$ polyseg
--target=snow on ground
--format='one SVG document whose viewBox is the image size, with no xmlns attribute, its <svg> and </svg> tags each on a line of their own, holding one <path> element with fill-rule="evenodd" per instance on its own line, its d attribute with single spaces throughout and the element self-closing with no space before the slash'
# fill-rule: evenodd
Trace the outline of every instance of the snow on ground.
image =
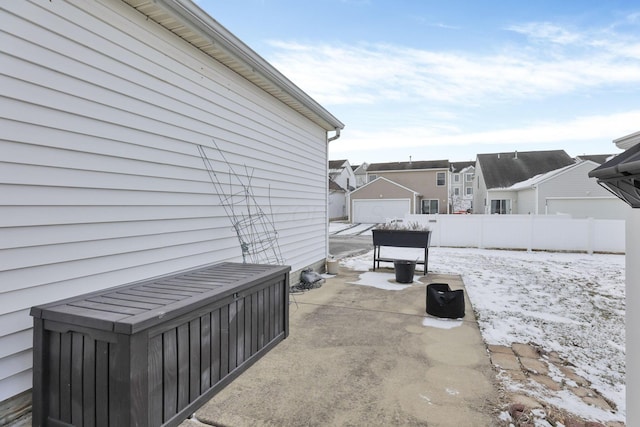
<svg viewBox="0 0 640 427">
<path fill-rule="evenodd" d="M 372 235 L 371 229 L 378 224 L 357 224 L 334 222 L 330 222 L 329 227 L 329 234 L 334 235 Z"/>
<path fill-rule="evenodd" d="M 615 414 L 594 413 L 594 408 L 558 393 L 545 396 L 546 401 L 587 419 L 616 420 L 624 421 L 626 412 L 625 397 L 625 322 L 624 255 L 535 252 L 431 247 L 429 253 L 429 272 L 461 275 L 477 318 L 484 339 L 487 344 L 510 345 L 515 342 L 534 343 L 547 351 L 556 351 L 564 359 L 575 365 L 576 373 L 589 380 L 594 388 L 618 407 Z M 384 247 L 384 256 L 400 259 L 422 259 L 422 249 Z M 342 260 L 341 265 L 360 271 L 367 271 L 372 264 L 373 250 L 367 254 Z M 381 263 L 392 269 L 393 263 Z"/>
</svg>

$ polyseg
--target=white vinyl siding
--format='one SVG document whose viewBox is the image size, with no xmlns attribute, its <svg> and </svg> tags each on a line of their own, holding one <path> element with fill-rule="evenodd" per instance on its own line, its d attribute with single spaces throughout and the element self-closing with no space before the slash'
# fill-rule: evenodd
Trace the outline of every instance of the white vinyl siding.
<svg viewBox="0 0 640 427">
<path fill-rule="evenodd" d="M 327 249 L 326 131 L 123 3 L 76 0 L 70 1 L 0 2 L 0 206 L 0 350 L 0 401 L 31 387 L 30 329 L 32 321 L 28 313 L 30 306 L 217 261 L 242 261 L 239 244 L 198 153 L 198 145 L 205 145 L 224 190 L 229 189 L 229 169 L 211 143 L 214 138 L 236 172 L 248 175 L 257 200 L 266 212 L 272 212 L 283 258 L 294 271 L 325 258 Z"/>
<path fill-rule="evenodd" d="M 548 211 L 547 200 L 551 199 L 596 198 L 594 201 L 596 205 L 600 203 L 599 198 L 616 198 L 612 194 L 598 184 L 596 180 L 588 177 L 588 172 L 597 167 L 597 164 L 590 162 L 583 162 L 539 184 L 538 189 L 539 214 L 551 213 L 555 210 Z M 577 203 L 576 210 L 563 211 L 564 207 L 560 211 L 564 213 L 575 215 L 576 218 L 585 217 L 581 215 L 581 209 Z M 622 218 L 618 214 L 617 218 Z"/>
</svg>

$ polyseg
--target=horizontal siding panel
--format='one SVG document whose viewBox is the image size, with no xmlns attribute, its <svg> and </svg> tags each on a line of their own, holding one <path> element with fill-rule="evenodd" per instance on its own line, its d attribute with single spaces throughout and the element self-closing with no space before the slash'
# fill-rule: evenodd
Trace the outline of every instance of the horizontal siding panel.
<svg viewBox="0 0 640 427">
<path fill-rule="evenodd" d="M 13 354 L 7 357 L 0 358 L 0 381 L 5 379 L 17 373 L 29 370 L 32 366 L 32 353 L 30 349 Z"/>
<path fill-rule="evenodd" d="M 29 314 L 29 309 L 18 309 L 14 308 L 13 311 L 4 314 L 0 314 L 0 336 L 6 336 L 16 332 L 17 331 L 23 331 L 33 326 L 33 321 Z M 9 353 L 13 353 L 17 349 L 8 349 Z"/>
<path fill-rule="evenodd" d="M 19 372 L 4 379 L 0 380 L 0 401 L 6 400 L 22 391 L 30 389 L 32 385 L 32 372 L 29 368 L 29 370 Z"/>
<path fill-rule="evenodd" d="M 115 144 L 112 155 L 81 152 L 76 149 L 62 150 L 30 144 L 20 144 L 6 141 L 10 136 L 6 135 L 4 141 L 0 140 L 0 147 L 3 152 L 3 161 L 28 165 L 41 159 L 45 166 L 59 167 L 64 169 L 100 171 L 111 172 L 133 177 L 137 176 L 152 177 L 163 179 L 175 179 L 200 185 L 201 191 L 213 192 L 213 187 L 195 145 L 190 145 L 192 153 L 188 155 L 160 151 L 164 156 L 154 156 L 158 150 L 142 147 L 133 147 L 134 151 L 139 151 L 138 157 L 147 157 L 138 161 L 122 157 L 128 146 L 124 144 L 117 144 L 110 141 L 108 146 Z M 324 186 L 320 186 L 318 177 L 326 174 L 305 172 L 302 176 L 298 171 L 287 169 L 279 171 L 271 164 L 245 157 L 245 164 L 236 164 L 229 167 L 215 150 L 209 148 L 207 155 L 216 174 L 216 179 L 225 184 L 231 183 L 238 184 L 238 177 L 229 174 L 236 172 L 244 184 L 251 182 L 254 186 L 263 182 L 262 180 L 269 180 L 270 186 L 261 190 L 266 194 L 269 187 L 274 191 L 297 186 L 301 189 L 307 188 L 316 193 L 324 190 Z M 24 135 L 27 129 L 33 130 L 41 128 L 34 126 L 16 126 L 17 121 L 0 120 L 0 139 L 8 129 L 2 125 L 13 127 L 14 138 L 18 135 Z M 85 144 L 87 148 L 107 146 L 97 139 L 93 144 Z M 47 128 L 42 128 L 41 137 L 45 138 Z M 248 164 L 249 159 L 258 165 L 254 168 Z M 73 134 L 65 133 L 72 139 Z M 174 164 L 169 163 L 173 157 Z"/>
<path fill-rule="evenodd" d="M 74 278 L 87 276 L 159 262 L 180 258 L 205 254 L 209 254 L 212 260 L 226 259 L 233 256 L 237 257 L 241 254 L 239 246 L 222 245 L 223 241 L 214 243 L 210 241 L 201 241 L 153 248 L 137 251 L 128 251 L 125 246 L 121 246 L 121 252 L 106 256 L 89 258 L 73 259 L 56 263 L 43 264 L 36 258 L 29 268 L 0 271 L 0 281 L 3 285 L 4 294 L 0 304 L 0 314 L 16 308 L 23 308 L 11 302 L 10 290 L 33 287 L 55 282 L 63 282 Z M 230 239 L 229 242 L 236 242 Z"/>
<path fill-rule="evenodd" d="M 216 205 L 216 200 L 208 194 L 176 193 L 161 191 L 144 191 L 113 189 L 69 187 L 52 187 L 21 185 L 12 185 L 0 184 L 0 192 L 3 198 L 3 203 L 10 205 L 67 205 L 71 206 L 90 205 L 160 205 L 164 204 L 173 205 Z"/>
<path fill-rule="evenodd" d="M 44 226 L 35 230 L 31 227 L 8 227 L 0 228 L 0 249 L 19 248 L 67 243 L 84 242 L 132 237 L 143 237 L 148 235 L 176 233 L 181 232 L 200 232 L 212 238 L 218 238 L 227 237 L 231 235 L 226 217 L 219 219 L 209 218 L 181 219 L 174 219 L 162 221 L 141 221 L 102 223 L 72 224 L 68 225 Z"/>
<path fill-rule="evenodd" d="M 221 204 L 218 197 L 211 194 L 201 193 L 181 193 L 162 191 L 154 191 L 69 187 L 49 187 L 37 185 L 26 185 L 0 184 L 0 193 L 2 193 L 3 203 L 7 205 L 20 206 L 106 206 L 110 205 L 157 206 L 169 205 L 178 206 L 198 205 L 203 206 L 217 206 Z M 296 201 L 300 210 L 319 202 L 313 198 L 305 198 L 301 193 L 300 197 L 291 196 L 289 207 Z M 271 204 L 277 206 L 282 200 L 272 195 Z M 269 204 L 269 200 L 265 198 L 264 202 Z"/>
<path fill-rule="evenodd" d="M 25 268 L 30 266 L 62 263 L 75 260 L 85 260 L 116 255 L 127 255 L 136 257 L 138 253 L 159 248 L 166 248 L 194 244 L 211 244 L 212 238 L 216 234 L 216 229 L 199 230 L 126 237 L 115 239 L 107 239 L 59 244 L 55 246 L 36 246 L 1 250 L 0 255 L 4 271 L 8 270 Z M 222 246 L 232 246 L 228 243 L 225 245 L 225 240 L 217 239 L 216 244 Z M 230 239 L 225 239 L 229 242 L 234 242 Z"/>
<path fill-rule="evenodd" d="M 317 195 L 325 189 L 309 178 L 291 182 L 296 177 L 263 169 L 241 168 L 237 176 L 230 176 L 230 170 L 221 164 L 212 165 L 215 175 L 212 180 L 207 172 L 201 168 L 197 170 L 166 166 L 165 169 L 173 169 L 168 176 L 156 175 L 146 175 L 132 164 L 127 170 L 117 166 L 119 159 L 112 165 L 108 164 L 110 159 L 105 159 L 100 169 L 88 169 L 86 165 L 79 160 L 73 168 L 57 165 L 37 165 L 26 163 L 11 163 L 11 153 L 5 154 L 0 162 L 0 182 L 30 185 L 65 186 L 78 186 L 80 177 L 83 182 L 91 183 L 91 188 L 99 188 L 108 189 L 112 188 L 123 189 L 198 193 L 210 195 L 219 190 L 228 191 L 230 180 L 234 193 L 241 190 L 240 184 L 245 185 L 251 184 L 256 195 L 285 197 L 289 194 L 288 190 L 308 188 L 310 194 Z M 30 156 L 22 157 L 23 162 L 28 161 Z M 271 183 L 266 187 L 258 183 Z M 75 153 L 69 153 L 69 157 L 73 158 Z M 0 141 L 0 149 L 4 148 Z"/>
<path fill-rule="evenodd" d="M 50 226 L 82 224 L 155 221 L 205 218 L 209 220 L 224 214 L 223 208 L 219 206 L 197 206 L 193 205 L 175 206 L 152 205 L 144 206 L 133 205 L 129 206 L 70 206 L 37 205 L 33 206 L 1 206 L 3 214 L 2 227 L 17 227 Z"/>
<path fill-rule="evenodd" d="M 115 33 L 108 41 L 101 38 L 87 40 L 87 35 L 83 33 L 72 40 L 64 38 L 50 42 L 50 49 L 64 50 L 64 45 L 72 43 L 64 58 L 51 59 L 50 61 L 61 65 L 56 65 L 57 69 L 62 68 L 63 73 L 65 63 L 70 61 L 73 55 L 78 56 L 84 61 L 95 63 L 100 59 L 105 60 L 103 52 L 109 51 L 109 46 L 113 47 L 112 42 L 113 37 L 118 37 L 121 33 Z M 106 62 L 100 67 L 87 70 L 80 69 L 87 66 L 83 64 L 73 63 L 68 66 L 67 72 L 73 72 L 74 82 L 78 83 L 81 79 L 85 79 L 87 75 L 95 75 L 105 69 L 112 69 L 117 64 L 124 68 L 116 72 L 116 76 L 137 76 L 136 70 L 131 69 L 132 64 L 137 64 L 142 60 L 139 52 L 133 53 L 123 49 L 116 58 L 106 58 Z M 166 82 L 182 78 L 174 73 L 176 67 L 184 68 L 184 64 L 176 63 L 171 67 L 166 67 L 167 61 L 166 54 L 158 52 L 159 57 L 155 60 L 160 64 L 166 64 L 163 66 L 157 65 L 154 73 L 163 72 L 167 74 L 155 82 L 161 85 L 148 93 L 156 94 L 156 98 L 151 98 L 146 103 L 153 107 L 163 104 L 158 94 L 172 93 L 175 87 L 168 88 Z M 179 87 L 187 89 L 192 96 L 214 89 L 217 84 L 214 80 L 208 80 L 206 86 L 200 84 L 194 85 L 192 81 L 203 81 L 202 73 L 194 73 L 192 80 L 179 82 Z M 237 99 L 235 104 L 224 112 L 217 112 L 216 117 L 218 122 L 221 119 L 238 120 L 239 115 L 247 118 L 254 117 L 260 112 L 255 109 L 244 111 L 238 109 L 243 106 L 237 104 Z M 207 98 L 203 97 L 196 99 L 190 98 L 181 104 L 175 95 L 167 106 L 175 108 L 176 103 L 180 108 L 190 108 L 200 100 L 200 109 L 203 113 L 210 111 L 211 105 Z M 43 55 L 51 55 L 52 52 L 33 45 L 32 49 L 42 49 L 30 55 L 34 64 L 42 63 Z M 16 47 L 16 55 L 28 55 L 29 49 L 25 46 L 18 46 L 19 41 L 17 40 L 10 44 Z M 126 86 L 128 82 L 120 80 L 112 82 L 104 87 L 111 89 Z M 139 94 L 144 86 L 142 81 L 137 81 L 133 87 L 138 90 L 124 91 L 125 94 L 134 93 Z M 227 99 L 222 94 L 229 92 L 227 87 L 220 86 L 216 101 L 220 104 L 220 99 Z M 80 57 L 77 53 L 79 40 L 84 40 L 87 47 Z M 268 139 L 273 139 L 273 135 L 255 135 L 255 140 Z M 268 121 L 275 123 L 281 122 L 277 114 L 272 114 Z M 254 126 L 247 128 L 246 123 L 238 122 L 239 127 L 247 131 L 253 131 Z M 106 79 L 117 78 L 113 75 L 102 76 L 93 83 L 101 82 Z M 134 40 L 129 38 L 121 43 L 128 47 Z M 149 67 L 149 62 L 137 66 L 139 70 Z M 295 155 L 308 156 L 308 152 L 301 151 L 297 153 L 293 151 Z M 189 111 L 191 117 L 197 116 L 196 111 Z M 294 144 L 291 148 L 296 151 L 301 149 Z M 308 140 L 310 135 L 299 135 Z M 201 119 L 202 123 L 207 123 L 208 120 Z M 168 98 L 165 94 L 164 99 L 165 104 Z M 269 110 L 261 110 L 263 115 Z M 101 46 L 105 41 L 109 45 Z M 149 84 L 149 78 L 143 82 Z M 292 132 L 289 128 L 285 132 Z M 259 119 L 265 117 L 258 115 Z M 215 78 L 220 79 L 219 74 Z M 318 150 L 317 155 L 321 154 Z"/>
<path fill-rule="evenodd" d="M 17 332 L 2 336 L 0 334 L 0 358 L 3 358 L 9 355 L 30 350 L 33 343 L 32 329 L 26 329 Z"/>
<path fill-rule="evenodd" d="M 56 167 L 24 164 L 8 163 L 0 161 L 0 182 L 8 184 L 33 185 L 41 185 L 49 187 L 76 187 L 82 183 L 91 183 L 87 187 L 94 189 L 107 189 L 130 190 L 157 192 L 193 193 L 210 195 L 213 189 L 210 182 L 151 176 L 134 175 L 130 169 L 128 173 L 105 172 L 82 169 L 72 169 Z"/>
</svg>

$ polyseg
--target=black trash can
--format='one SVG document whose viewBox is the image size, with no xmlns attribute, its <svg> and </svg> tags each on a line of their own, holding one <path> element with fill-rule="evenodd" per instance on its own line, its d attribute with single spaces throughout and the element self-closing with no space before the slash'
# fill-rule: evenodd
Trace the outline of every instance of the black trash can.
<svg viewBox="0 0 640 427">
<path fill-rule="evenodd" d="M 428 284 L 426 290 L 426 312 L 434 316 L 444 318 L 463 318 L 465 314 L 464 290 L 451 290 L 448 284 L 441 283 Z"/>
<path fill-rule="evenodd" d="M 404 260 L 395 260 L 394 263 L 396 282 L 403 283 L 412 283 L 415 271 L 416 261 Z"/>
</svg>

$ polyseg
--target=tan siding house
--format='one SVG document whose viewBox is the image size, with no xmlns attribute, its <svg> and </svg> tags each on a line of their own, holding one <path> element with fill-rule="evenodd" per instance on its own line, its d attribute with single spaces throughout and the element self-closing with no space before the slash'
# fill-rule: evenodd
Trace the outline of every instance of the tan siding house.
<svg viewBox="0 0 640 427">
<path fill-rule="evenodd" d="M 414 161 L 406 162 L 374 163 L 369 165 L 367 172 L 369 179 L 382 177 L 418 193 L 418 202 L 412 206 L 412 213 L 424 214 L 448 213 L 449 203 L 449 168 L 450 164 L 448 160 L 438 160 L 434 161 Z"/>
<path fill-rule="evenodd" d="M 350 194 L 350 209 L 351 213 L 350 220 L 355 223 L 383 223 L 393 219 L 403 218 L 407 213 L 414 212 L 419 202 L 419 194 L 411 189 L 401 185 L 382 177 L 378 177 L 373 181 L 357 189 Z"/>
</svg>

